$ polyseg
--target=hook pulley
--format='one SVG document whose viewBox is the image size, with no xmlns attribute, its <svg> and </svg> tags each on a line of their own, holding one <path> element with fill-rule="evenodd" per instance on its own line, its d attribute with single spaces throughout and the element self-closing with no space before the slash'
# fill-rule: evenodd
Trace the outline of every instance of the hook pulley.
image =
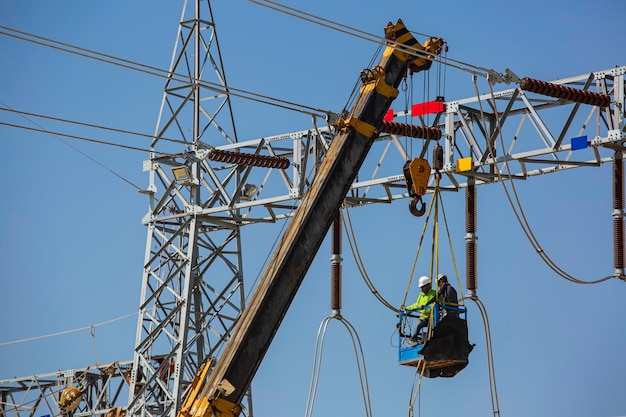
<svg viewBox="0 0 626 417">
<path fill-rule="evenodd" d="M 430 176 L 431 169 L 427 159 L 415 158 L 414 159 L 406 162 L 403 168 L 403 172 L 405 177 L 408 193 L 413 198 L 409 205 L 409 209 L 412 214 L 417 217 L 424 215 L 426 209 L 425 204 L 422 200 L 422 196 L 426 194 L 428 181 Z M 421 207 L 417 207 L 421 202 Z"/>
</svg>

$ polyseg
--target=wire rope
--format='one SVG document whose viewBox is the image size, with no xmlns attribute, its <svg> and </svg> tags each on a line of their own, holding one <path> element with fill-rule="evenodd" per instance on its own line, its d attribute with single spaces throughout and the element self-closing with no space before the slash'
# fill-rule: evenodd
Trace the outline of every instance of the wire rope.
<svg viewBox="0 0 626 417">
<path fill-rule="evenodd" d="M 362 84 L 361 80 L 361 76 L 364 72 L 363 70 L 355 82 L 348 98 L 342 110 L 342 116 L 349 113 L 349 109 L 353 109 L 358 96 L 357 92 Z M 379 54 L 383 44 L 379 44 L 378 48 L 371 58 L 366 68 L 373 68 L 374 64 L 376 58 Z"/>
<path fill-rule="evenodd" d="M 409 110 L 409 106 L 413 103 L 414 83 L 414 74 L 413 73 L 409 74 L 409 80 L 411 81 L 407 82 L 405 77 L 406 88 L 404 96 L 404 107 L 405 115 L 404 122 L 408 124 L 413 124 L 413 118 L 410 114 Z M 413 157 L 413 141 L 407 136 L 405 136 L 405 148 L 407 152 L 407 160 Z"/>
</svg>

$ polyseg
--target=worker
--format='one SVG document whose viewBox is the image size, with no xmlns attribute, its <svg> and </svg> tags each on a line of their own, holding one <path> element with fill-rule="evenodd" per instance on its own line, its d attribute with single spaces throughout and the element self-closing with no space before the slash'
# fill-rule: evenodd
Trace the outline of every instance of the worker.
<svg viewBox="0 0 626 417">
<path fill-rule="evenodd" d="M 423 276 L 419 278 L 418 283 L 421 289 L 420 293 L 416 302 L 405 308 L 408 310 L 420 310 L 419 314 L 419 318 L 412 336 L 411 339 L 411 345 L 422 344 L 421 335 L 421 330 L 427 327 L 430 314 L 431 306 L 436 300 L 436 293 L 434 289 L 432 289 L 431 280 L 429 276 Z"/>
<path fill-rule="evenodd" d="M 437 279 L 438 287 L 438 291 L 439 297 L 441 302 L 445 304 L 456 306 L 458 305 L 458 298 L 456 290 L 452 286 L 448 281 L 447 275 L 443 274 L 439 274 Z"/>
<path fill-rule="evenodd" d="M 437 280 L 438 290 L 438 294 L 439 302 L 445 305 L 454 307 L 458 307 L 458 299 L 457 292 L 452 285 L 448 281 L 448 277 L 444 274 L 439 274 Z M 450 314 L 452 316 L 457 317 L 459 316 L 458 312 L 443 308 L 442 315 Z"/>
</svg>

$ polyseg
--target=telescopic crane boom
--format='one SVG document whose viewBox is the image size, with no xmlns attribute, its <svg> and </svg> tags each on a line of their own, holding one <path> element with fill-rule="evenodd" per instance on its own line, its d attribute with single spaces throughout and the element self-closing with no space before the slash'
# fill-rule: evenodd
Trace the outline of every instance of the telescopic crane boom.
<svg viewBox="0 0 626 417">
<path fill-rule="evenodd" d="M 384 116 L 398 93 L 397 88 L 408 71 L 417 72 L 429 69 L 433 59 L 442 49 L 443 39 L 431 38 L 421 45 L 406 28 L 402 21 L 389 23 L 385 29 L 387 45 L 378 67 L 362 72 L 362 84 L 358 98 L 349 116 L 337 122 L 335 136 L 311 186 L 303 198 L 248 303 L 237 323 L 223 352 L 215 363 L 207 362 L 200 369 L 179 412 L 179 417 L 237 416 L 241 410 L 240 404 L 330 226 L 378 133 Z"/>
</svg>

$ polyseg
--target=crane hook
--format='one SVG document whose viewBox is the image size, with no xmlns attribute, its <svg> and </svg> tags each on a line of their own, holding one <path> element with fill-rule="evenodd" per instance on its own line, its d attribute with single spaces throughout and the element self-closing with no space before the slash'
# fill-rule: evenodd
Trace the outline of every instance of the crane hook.
<svg viewBox="0 0 626 417">
<path fill-rule="evenodd" d="M 416 217 L 420 217 L 424 215 L 426 210 L 426 206 L 425 204 L 422 200 L 421 196 L 416 196 L 418 197 L 413 198 L 409 204 L 409 209 L 412 215 Z M 421 206 L 418 210 L 417 206 L 421 202 Z"/>
</svg>

